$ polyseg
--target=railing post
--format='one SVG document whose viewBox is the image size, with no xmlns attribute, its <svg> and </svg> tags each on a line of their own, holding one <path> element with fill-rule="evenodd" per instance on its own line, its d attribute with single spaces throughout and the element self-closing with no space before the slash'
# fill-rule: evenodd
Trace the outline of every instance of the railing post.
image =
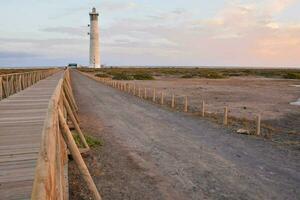
<svg viewBox="0 0 300 200">
<path fill-rule="evenodd" d="M 157 89 L 153 88 L 153 100 L 152 98 L 153 102 L 156 102 L 156 90 Z"/>
<path fill-rule="evenodd" d="M 81 130 L 78 124 L 74 114 L 70 106 L 68 101 L 65 96 L 64 92 L 62 92 L 63 104 L 65 106 L 68 116 L 70 116 L 72 122 L 75 128 L 79 135 L 81 141 L 85 147 L 86 148 L 90 148 L 88 144 L 85 139 L 84 135 Z"/>
<path fill-rule="evenodd" d="M 228 107 L 225 107 L 224 110 L 224 116 L 223 123 L 224 125 L 228 125 Z"/>
<path fill-rule="evenodd" d="M 188 98 L 186 95 L 184 103 L 184 112 L 188 112 Z"/>
<path fill-rule="evenodd" d="M 144 88 L 144 98 L 147 99 L 147 88 Z"/>
<path fill-rule="evenodd" d="M 83 159 L 71 133 L 67 125 L 62 113 L 60 109 L 58 110 L 59 118 L 59 123 L 64 137 L 68 147 L 73 157 L 73 158 L 77 165 L 81 173 L 83 178 L 86 182 L 88 187 L 92 193 L 94 197 L 95 200 L 101 200 L 101 197 L 93 180 Z"/>
<path fill-rule="evenodd" d="M 259 113 L 256 117 L 256 135 L 260 136 L 261 134 L 261 116 Z"/>
<path fill-rule="evenodd" d="M 205 117 L 205 101 L 202 101 L 202 117 Z"/>
<path fill-rule="evenodd" d="M 0 76 L 0 100 L 2 100 L 3 96 L 3 88 L 2 84 L 3 80 L 2 82 L 2 76 Z"/>
<path fill-rule="evenodd" d="M 141 98 L 141 88 L 139 86 L 138 91 L 138 97 Z"/>
<path fill-rule="evenodd" d="M 10 89 L 9 91 L 10 86 L 9 79 L 9 75 L 7 75 L 6 78 L 6 99 L 10 94 Z"/>
<path fill-rule="evenodd" d="M 175 106 L 175 96 L 176 95 L 172 94 L 171 107 L 174 108 Z"/>
</svg>

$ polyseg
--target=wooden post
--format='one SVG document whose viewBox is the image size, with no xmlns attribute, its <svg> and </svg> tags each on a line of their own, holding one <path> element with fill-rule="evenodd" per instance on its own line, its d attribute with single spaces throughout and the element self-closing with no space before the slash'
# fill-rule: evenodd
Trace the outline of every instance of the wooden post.
<svg viewBox="0 0 300 200">
<path fill-rule="evenodd" d="M 205 101 L 202 101 L 202 117 L 205 117 Z"/>
<path fill-rule="evenodd" d="M 60 109 L 58 110 L 59 114 L 59 123 L 66 143 L 72 155 L 74 160 L 78 167 L 80 172 L 81 172 L 83 178 L 86 182 L 88 187 L 92 193 L 94 197 L 94 199 L 99 200 L 101 200 L 101 197 L 93 180 L 83 159 L 71 133 L 68 127 L 61 110 Z"/>
<path fill-rule="evenodd" d="M 138 88 L 138 97 L 142 98 L 141 97 L 141 88 Z"/>
<path fill-rule="evenodd" d="M 135 97 L 136 93 L 136 84 L 134 82 L 133 90 L 133 94 Z"/>
<path fill-rule="evenodd" d="M 68 85 L 66 81 L 66 84 L 63 85 L 67 99 L 68 99 L 74 112 L 77 110 L 78 110 L 78 106 L 76 104 L 74 97 L 73 97 L 71 89 L 66 85 Z"/>
<path fill-rule="evenodd" d="M 164 103 L 164 94 L 162 90 L 161 95 L 161 105 L 165 104 Z"/>
<path fill-rule="evenodd" d="M 224 125 L 228 125 L 228 107 L 225 107 L 224 110 L 224 116 L 223 123 Z"/>
<path fill-rule="evenodd" d="M 256 135 L 260 136 L 261 134 L 261 116 L 259 113 L 256 117 Z"/>
<path fill-rule="evenodd" d="M 89 146 L 86 141 L 84 135 L 81 130 L 74 115 L 72 110 L 63 92 L 63 105 L 65 106 L 68 116 L 70 117 L 73 124 L 75 128 L 79 135 L 81 141 L 85 147 L 89 149 Z"/>
<path fill-rule="evenodd" d="M 9 77 L 7 74 L 6 79 L 6 99 L 10 94 L 10 92 L 9 87 L 10 89 L 9 84 Z"/>
<path fill-rule="evenodd" d="M 174 108 L 175 106 L 175 96 L 176 95 L 172 94 L 171 107 Z"/>
<path fill-rule="evenodd" d="M 2 84 L 2 76 L 0 76 L 0 100 L 2 100 L 3 96 L 3 90 L 2 87 L 3 89 Z"/>
<path fill-rule="evenodd" d="M 11 81 L 10 88 L 11 94 L 14 94 L 15 93 L 14 80 L 15 75 L 13 75 L 15 74 L 11 75 Z"/>
<path fill-rule="evenodd" d="M 154 87 L 153 92 L 153 102 L 156 102 L 156 89 Z"/>
<path fill-rule="evenodd" d="M 144 88 L 144 98 L 147 99 L 147 88 Z"/>
<path fill-rule="evenodd" d="M 184 105 L 184 112 L 188 112 L 188 97 L 186 95 Z"/>
<path fill-rule="evenodd" d="M 22 74 L 19 75 L 18 83 L 19 87 L 18 85 L 19 89 L 17 90 L 21 91 L 22 89 Z"/>
<path fill-rule="evenodd" d="M 130 93 L 131 91 L 131 84 L 129 82 L 128 84 L 127 87 L 128 85 L 127 89 L 127 93 Z"/>
</svg>

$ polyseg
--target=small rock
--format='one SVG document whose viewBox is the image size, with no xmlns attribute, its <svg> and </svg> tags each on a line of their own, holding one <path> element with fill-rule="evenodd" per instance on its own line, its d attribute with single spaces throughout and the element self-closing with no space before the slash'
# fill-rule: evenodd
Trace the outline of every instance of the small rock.
<svg viewBox="0 0 300 200">
<path fill-rule="evenodd" d="M 237 133 L 241 134 L 245 134 L 249 135 L 250 133 L 250 131 L 245 129 L 239 129 L 238 128 Z"/>
</svg>

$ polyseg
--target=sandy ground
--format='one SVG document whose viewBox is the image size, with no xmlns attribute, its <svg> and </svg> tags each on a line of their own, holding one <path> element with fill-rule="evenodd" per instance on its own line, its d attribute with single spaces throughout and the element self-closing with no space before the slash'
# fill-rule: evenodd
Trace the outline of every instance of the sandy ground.
<svg viewBox="0 0 300 200">
<path fill-rule="evenodd" d="M 255 137 L 235 134 L 229 129 L 200 118 L 170 111 L 132 96 L 102 85 L 77 73 L 73 73 L 73 79 L 75 95 L 79 105 L 82 121 L 81 125 L 85 131 L 103 139 L 105 144 L 102 148 L 93 150 L 86 160 L 97 185 L 105 199 L 297 199 L 300 194 L 298 189 L 300 185 L 300 155 L 298 151 L 279 146 L 270 141 Z M 71 183 L 70 187 L 72 199 L 89 199 L 84 190 L 84 184 L 78 178 L 78 173 L 70 163 L 70 177 Z"/>
<path fill-rule="evenodd" d="M 300 84 L 300 80 L 272 79 L 268 78 L 248 77 L 234 77 L 227 79 L 188 79 L 164 77 L 156 77 L 155 81 L 125 81 L 129 83 L 135 83 L 137 87 L 148 88 L 149 95 L 152 95 L 152 88 L 156 88 L 158 92 L 165 91 L 167 101 L 171 102 L 171 94 L 175 94 L 176 98 L 176 104 L 182 109 L 184 100 L 184 96 L 188 96 L 189 100 L 190 110 L 196 112 L 201 110 L 203 99 L 206 103 L 207 110 L 214 113 L 222 113 L 225 106 L 229 106 L 229 115 L 239 118 L 245 118 L 250 120 L 254 120 L 257 114 L 262 114 L 262 122 L 276 129 L 276 133 L 273 137 L 277 140 L 283 140 L 287 143 L 297 143 L 300 139 L 300 124 L 298 119 L 300 118 L 300 105 L 290 105 L 291 102 L 296 102 L 300 97 L 300 88 L 295 86 Z"/>
<path fill-rule="evenodd" d="M 202 100 L 204 100 L 212 111 L 221 110 L 227 105 L 230 109 L 232 115 L 243 117 L 249 117 L 257 113 L 261 113 L 264 119 L 276 119 L 282 117 L 290 113 L 300 114 L 300 107 L 290 105 L 290 102 L 296 102 L 300 97 L 300 89 L 292 85 L 300 85 L 300 80 L 269 79 L 265 78 L 245 77 L 235 77 L 237 78 L 221 79 L 196 79 L 162 78 L 158 78 L 154 81 L 131 81 L 142 87 L 155 88 L 159 90 L 163 90 L 170 95 L 173 93 L 178 97 L 178 103 L 182 103 L 184 99 L 180 99 L 180 96 L 188 96 L 190 100 L 191 106 L 198 107 L 200 110 Z"/>
</svg>

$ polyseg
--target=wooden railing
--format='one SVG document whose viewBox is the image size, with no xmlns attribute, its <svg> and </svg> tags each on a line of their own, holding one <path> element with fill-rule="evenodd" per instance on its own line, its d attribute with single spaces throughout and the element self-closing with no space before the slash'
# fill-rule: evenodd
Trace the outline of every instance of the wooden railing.
<svg viewBox="0 0 300 200">
<path fill-rule="evenodd" d="M 73 124 L 80 137 L 82 143 L 85 149 L 90 149 L 78 124 L 77 107 L 72 91 L 70 80 L 70 73 L 68 68 L 63 74 L 50 101 L 42 135 L 41 145 L 35 173 L 35 178 L 32 193 L 32 200 L 68 199 L 68 191 L 66 191 L 67 181 L 64 174 L 66 165 L 68 161 L 67 158 L 68 149 L 79 169 L 82 175 L 93 195 L 95 200 L 101 200 L 101 197 L 93 181 L 76 144 L 67 122 L 69 119 Z"/>
<path fill-rule="evenodd" d="M 21 73 L 17 73 L 0 75 L 0 100 L 1 100 L 10 96 L 18 92 L 23 90 L 28 87 L 45 78 L 53 74 L 58 71 L 60 70 L 58 69 L 44 69 L 46 70 L 33 71 Z"/>
</svg>

